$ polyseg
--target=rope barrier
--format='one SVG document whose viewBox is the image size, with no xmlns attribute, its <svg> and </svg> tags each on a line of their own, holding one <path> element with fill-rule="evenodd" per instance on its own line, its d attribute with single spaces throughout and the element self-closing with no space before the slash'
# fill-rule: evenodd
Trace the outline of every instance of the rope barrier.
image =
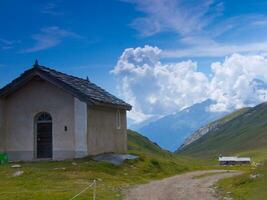
<svg viewBox="0 0 267 200">
<path fill-rule="evenodd" d="M 73 200 L 74 199 L 89 189 L 89 188 L 94 187 L 93 190 L 93 200 L 96 200 L 96 180 L 94 180 L 93 183 L 88 186 L 80 192 L 70 199 L 68 200 Z"/>
</svg>

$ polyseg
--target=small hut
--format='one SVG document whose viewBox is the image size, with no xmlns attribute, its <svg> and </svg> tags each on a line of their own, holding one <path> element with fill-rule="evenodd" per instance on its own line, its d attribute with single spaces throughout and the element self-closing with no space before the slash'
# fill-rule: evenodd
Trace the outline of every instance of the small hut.
<svg viewBox="0 0 267 200">
<path fill-rule="evenodd" d="M 238 156 L 231 157 L 219 156 L 219 160 L 218 158 L 220 165 L 236 165 L 249 164 L 251 163 L 251 159 L 248 157 L 236 157 Z"/>
</svg>

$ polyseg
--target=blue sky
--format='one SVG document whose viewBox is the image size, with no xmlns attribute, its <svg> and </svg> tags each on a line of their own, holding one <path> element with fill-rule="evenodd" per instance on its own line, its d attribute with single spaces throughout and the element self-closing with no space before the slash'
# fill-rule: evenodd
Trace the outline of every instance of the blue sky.
<svg viewBox="0 0 267 200">
<path fill-rule="evenodd" d="M 139 122 L 154 116 L 162 116 L 179 110 L 208 98 L 212 98 L 218 102 L 213 109 L 233 109 L 243 106 L 255 104 L 266 99 L 262 91 L 257 93 L 259 97 L 251 102 L 247 100 L 254 94 L 245 94 L 239 91 L 249 90 L 237 86 L 235 90 L 231 91 L 223 86 L 222 81 L 240 80 L 246 76 L 247 86 L 255 79 L 266 80 L 261 74 L 265 69 L 265 57 L 267 50 L 267 1 L 261 0 L 202 0 L 198 1 L 174 0 L 122 0 L 76 1 L 33 1 L 27 0 L 23 1 L 1 0 L 0 5 L 0 21 L 1 25 L 0 38 L 0 87 L 2 87 L 31 66 L 36 58 L 42 64 L 70 74 L 82 77 L 88 76 L 92 81 L 133 104 L 136 108 L 130 115 L 135 122 Z M 162 71 L 167 70 L 170 75 L 158 76 L 158 68 Z M 242 73 L 229 72 L 241 66 Z M 191 93 L 186 93 L 187 87 L 194 88 Z M 233 76 L 231 80 L 227 80 L 229 73 Z M 180 81 L 185 89 L 179 88 Z M 126 53 L 126 48 L 132 48 Z M 161 89 L 166 92 L 158 93 Z M 251 61 L 250 65 L 245 60 Z M 229 102 L 235 102 L 232 106 Z"/>
</svg>

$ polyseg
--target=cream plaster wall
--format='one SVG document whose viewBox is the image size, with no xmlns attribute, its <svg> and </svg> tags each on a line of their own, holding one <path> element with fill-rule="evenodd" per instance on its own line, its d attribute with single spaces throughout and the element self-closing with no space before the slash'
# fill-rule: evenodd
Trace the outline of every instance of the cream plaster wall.
<svg viewBox="0 0 267 200">
<path fill-rule="evenodd" d="M 69 94 L 49 83 L 41 80 L 32 80 L 19 90 L 7 97 L 5 106 L 6 110 L 6 114 L 5 118 L 6 124 L 6 149 L 11 160 L 33 160 L 35 157 L 35 150 L 34 117 L 40 112 L 48 112 L 52 116 L 53 128 L 53 160 L 59 160 L 74 157 L 74 98 Z M 65 131 L 65 126 L 67 126 L 67 131 Z"/>
<path fill-rule="evenodd" d="M 0 101 L 0 151 L 4 150 L 8 153 L 10 160 L 34 160 L 36 154 L 35 149 L 35 132 L 34 119 L 37 114 L 41 112 L 48 112 L 52 117 L 53 129 L 53 160 L 70 159 L 76 157 L 82 157 L 88 155 L 93 155 L 110 152 L 117 153 L 127 153 L 127 131 L 126 110 L 120 110 L 121 116 L 121 126 L 118 130 L 116 126 L 116 117 L 117 109 L 105 107 L 89 106 L 66 92 L 45 81 L 36 79 L 29 82 L 23 87 L 6 98 Z M 67 131 L 64 130 L 66 125 Z"/>
<path fill-rule="evenodd" d="M 88 153 L 91 155 L 95 155 L 97 154 L 110 152 L 117 153 L 127 153 L 127 133 L 126 114 L 126 110 L 121 110 L 121 128 L 117 130 L 116 123 L 116 117 L 117 109 L 110 108 L 96 107 L 88 107 Z"/>
<path fill-rule="evenodd" d="M 87 104 L 83 102 L 76 98 L 74 100 L 74 111 L 75 131 L 75 157 L 78 158 L 84 157 L 84 156 L 88 155 L 87 138 Z"/>
<path fill-rule="evenodd" d="M 1 100 L 0 98 L 0 152 L 4 152 L 5 150 L 5 138 L 4 123 L 4 100 Z"/>
</svg>

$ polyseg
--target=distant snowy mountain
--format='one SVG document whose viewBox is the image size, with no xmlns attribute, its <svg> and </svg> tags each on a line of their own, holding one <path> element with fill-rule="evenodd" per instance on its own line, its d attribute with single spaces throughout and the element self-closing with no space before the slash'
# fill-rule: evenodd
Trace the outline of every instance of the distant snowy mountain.
<svg viewBox="0 0 267 200">
<path fill-rule="evenodd" d="M 183 143 L 185 139 L 201 127 L 208 123 L 213 121 L 221 117 L 227 113 L 223 112 L 210 112 L 208 109 L 213 102 L 212 100 L 207 100 L 201 103 L 198 103 L 175 114 L 169 115 L 159 119 L 151 122 L 141 127 L 136 129 L 138 131 L 142 134 L 158 144 L 162 147 L 168 150 L 173 151 L 177 150 L 178 147 Z"/>
<path fill-rule="evenodd" d="M 141 129 L 143 127 L 149 124 L 150 123 L 151 123 L 161 118 L 162 117 L 157 116 L 153 117 L 152 117 L 147 120 L 144 121 L 140 123 L 133 123 L 135 122 L 130 119 L 128 119 L 129 129 L 133 130 L 137 130 L 136 131 Z"/>
</svg>

